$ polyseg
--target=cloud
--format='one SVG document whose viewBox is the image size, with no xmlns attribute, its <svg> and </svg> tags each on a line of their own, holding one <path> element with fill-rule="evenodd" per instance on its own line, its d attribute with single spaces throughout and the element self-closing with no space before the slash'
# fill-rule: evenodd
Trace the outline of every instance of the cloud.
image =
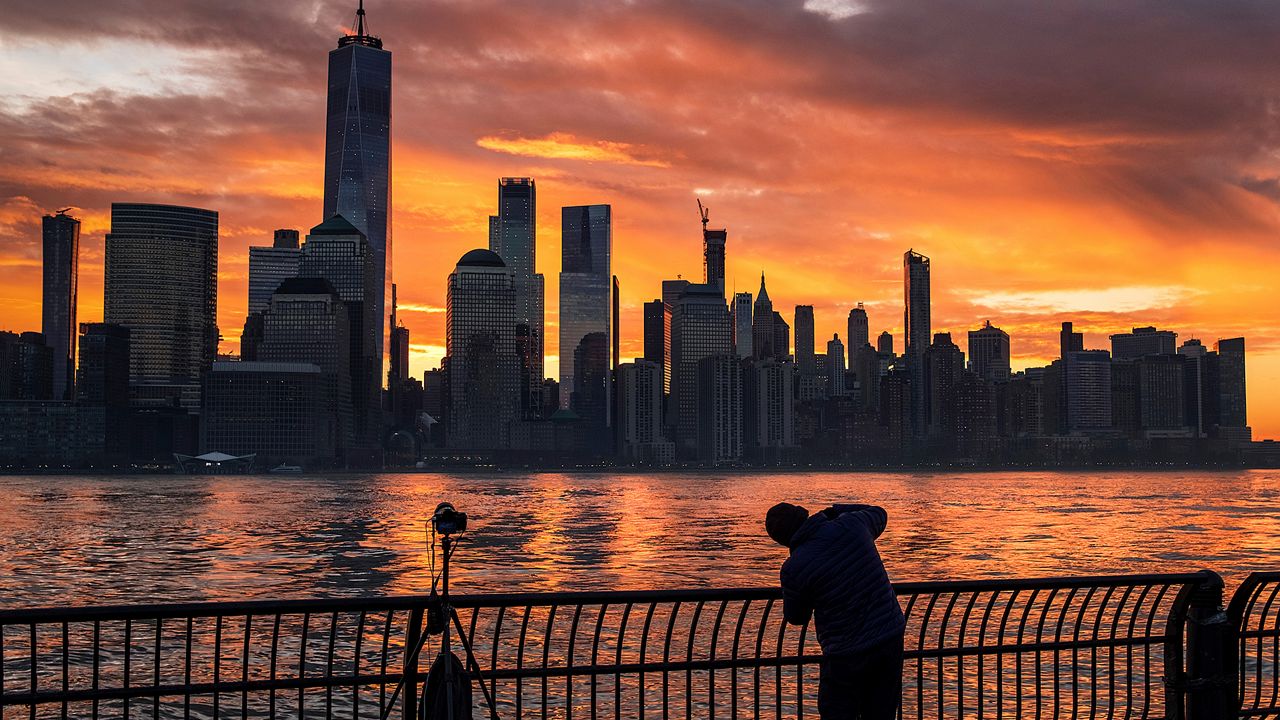
<svg viewBox="0 0 1280 720">
<path fill-rule="evenodd" d="M 960 295 L 968 298 L 974 306 L 1012 315 L 1055 313 L 1134 313 L 1190 304 L 1203 295 L 1204 291 L 1183 286 L 1125 286 L 1111 288 L 1009 292 L 958 291 Z"/>
<path fill-rule="evenodd" d="M 589 162 L 601 162 L 666 168 L 671 164 L 659 159 L 643 157 L 641 151 L 628 143 L 605 141 L 582 141 L 568 133 L 552 133 L 541 138 L 506 137 L 488 136 L 480 138 L 475 142 L 479 147 L 497 152 L 534 158 L 578 160 Z"/>
</svg>

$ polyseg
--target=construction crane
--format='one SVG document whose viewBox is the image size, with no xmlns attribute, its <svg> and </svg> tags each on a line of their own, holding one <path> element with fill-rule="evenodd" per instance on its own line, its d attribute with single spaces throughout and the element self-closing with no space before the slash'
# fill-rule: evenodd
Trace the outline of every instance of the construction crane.
<svg viewBox="0 0 1280 720">
<path fill-rule="evenodd" d="M 704 234 L 705 234 L 709 220 L 709 209 L 702 204 L 699 197 L 697 201 L 701 221 Z"/>
</svg>

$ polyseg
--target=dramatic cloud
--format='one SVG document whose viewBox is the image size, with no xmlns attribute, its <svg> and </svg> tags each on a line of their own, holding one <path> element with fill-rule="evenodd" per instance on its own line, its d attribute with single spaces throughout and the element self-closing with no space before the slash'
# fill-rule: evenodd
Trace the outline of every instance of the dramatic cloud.
<svg viewBox="0 0 1280 720">
<path fill-rule="evenodd" d="M 901 254 L 909 247 L 932 257 L 935 329 L 963 336 L 988 318 L 1011 333 L 1019 365 L 1043 362 L 1055 352 L 1057 323 L 1073 320 L 1091 347 L 1107 347 L 1107 334 L 1151 323 L 1206 340 L 1244 334 L 1250 345 L 1251 419 L 1264 435 L 1280 435 L 1280 324 L 1274 275 L 1280 256 L 1280 6 L 1242 1 L 1130 0 L 1116 3 L 917 0 L 547 0 L 513 9 L 497 0 L 366 0 L 371 26 L 394 54 L 394 268 L 417 371 L 436 365 L 443 348 L 444 280 L 462 252 L 485 244 L 499 176 L 532 174 L 539 183 L 539 269 L 547 275 L 548 328 L 556 328 L 560 205 L 607 202 L 615 208 L 614 267 L 624 295 L 623 354 L 640 353 L 640 303 L 659 295 L 662 278 L 702 275 L 696 196 L 711 206 L 711 224 L 728 228 L 729 285 L 754 292 L 763 269 L 776 307 L 813 303 L 820 337 L 841 332 L 851 305 L 865 302 L 875 333 L 887 328 L 901 339 Z M 112 201 L 151 200 L 216 208 L 221 216 L 219 322 L 231 351 L 244 319 L 246 247 L 269 242 L 273 227 L 307 228 L 320 222 L 326 54 L 353 18 L 354 0 L 192 0 L 188 2 L 51 0 L 6 14 L 0 113 L 0 271 L 6 328 L 33 329 L 39 322 L 39 213 L 70 204 L 86 217 L 81 316 L 100 314 L 102 237 Z"/>
</svg>

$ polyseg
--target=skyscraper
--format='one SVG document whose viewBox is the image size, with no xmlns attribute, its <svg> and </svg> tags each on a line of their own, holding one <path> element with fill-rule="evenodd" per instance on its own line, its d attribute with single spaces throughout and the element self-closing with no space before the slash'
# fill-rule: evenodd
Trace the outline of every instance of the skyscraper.
<svg viewBox="0 0 1280 720">
<path fill-rule="evenodd" d="M 727 229 L 707 230 L 704 225 L 703 235 L 704 243 L 704 284 L 717 287 L 723 292 L 725 288 L 725 272 Z"/>
<path fill-rule="evenodd" d="M 658 365 L 662 374 L 662 393 L 670 392 L 670 361 L 672 308 L 659 298 L 644 304 L 644 325 L 643 329 L 644 359 Z"/>
<path fill-rule="evenodd" d="M 741 461 L 743 452 L 742 423 L 743 419 L 742 386 L 742 363 L 733 352 L 723 352 L 702 358 L 697 364 L 697 445 L 699 462 L 708 465 L 717 465 Z M 720 292 L 713 284 L 705 286 Z"/>
<path fill-rule="evenodd" d="M 753 460 L 765 462 L 779 462 L 786 450 L 794 446 L 794 382 L 796 373 L 791 363 L 780 363 L 774 360 L 764 360 L 747 365 L 743 371 L 743 447 Z"/>
<path fill-rule="evenodd" d="M 1218 340 L 1216 350 L 1218 354 L 1219 416 L 1219 434 L 1235 439 L 1248 440 L 1249 436 L 1247 414 L 1245 337 Z"/>
<path fill-rule="evenodd" d="M 355 33 L 339 39 L 337 48 L 329 52 L 323 218 L 341 215 L 365 236 L 373 252 L 376 284 L 372 317 L 377 319 L 375 350 L 380 387 L 388 332 L 386 311 L 388 284 L 392 276 L 391 187 L 391 110 L 392 54 L 383 48 L 382 40 L 367 33 L 362 0 L 357 11 Z"/>
<path fill-rule="evenodd" d="M 753 358 L 753 335 L 752 296 L 748 291 L 734 294 L 730 307 L 732 341 L 735 352 L 739 358 Z"/>
<path fill-rule="evenodd" d="M 462 255 L 448 281 L 446 332 L 448 425 L 447 440 L 450 447 L 469 449 L 505 449 L 511 447 L 511 431 L 521 412 L 521 365 L 516 341 L 515 290 L 512 271 L 495 252 L 476 248 Z"/>
<path fill-rule="evenodd" d="M 590 391 L 593 397 L 598 389 L 601 399 L 608 400 L 608 369 L 612 366 L 611 209 L 609 205 L 562 207 L 562 268 L 559 279 L 560 315 L 559 331 L 561 407 L 569 407 L 571 395 L 579 385 L 575 370 L 579 349 L 589 336 L 599 335 L 608 341 L 600 348 L 589 353 L 592 357 L 603 351 L 603 367 L 592 369 L 590 383 L 598 383 L 602 386 Z M 608 425 L 606 417 L 589 419 L 591 424 Z"/>
<path fill-rule="evenodd" d="M 755 298 L 752 315 L 752 356 L 755 360 L 775 357 L 774 342 L 775 336 L 773 327 L 774 317 L 773 305 L 765 287 L 765 277 L 762 271 L 760 289 Z"/>
<path fill-rule="evenodd" d="M 65 209 L 42 218 L 43 258 L 42 334 L 52 354 L 52 396 L 54 400 L 74 400 L 75 367 L 77 332 L 78 249 L 81 221 L 66 214 Z"/>
<path fill-rule="evenodd" d="M 382 326 L 374 312 L 382 289 L 377 276 L 376 256 L 366 238 L 355 226 L 338 214 L 311 229 L 301 250 L 299 277 L 326 279 L 337 292 L 348 314 L 350 393 L 354 423 L 353 430 L 355 444 L 366 450 L 379 447 L 381 438 L 381 405 L 382 365 L 377 346 Z M 374 463 L 374 459 L 360 460 L 351 454 L 348 459 L 359 464 Z"/>
<path fill-rule="evenodd" d="M 269 303 L 271 296 L 284 280 L 298 275 L 298 265 L 301 252 L 299 244 L 299 232 L 294 229 L 276 229 L 272 246 L 250 246 L 249 251 L 248 313 L 262 312 Z"/>
<path fill-rule="evenodd" d="M 990 383 L 994 383 L 1008 381 L 1010 374 L 1010 340 L 1008 334 L 986 321 L 981 329 L 968 332 L 969 369 L 977 375 Z"/>
<path fill-rule="evenodd" d="M 788 362 L 791 358 L 790 327 L 780 313 L 774 310 L 772 323 L 773 339 L 773 358 L 780 362 Z"/>
<path fill-rule="evenodd" d="M 106 234 L 105 322 L 124 326 L 130 329 L 130 393 L 155 399 L 178 399 L 186 408 L 198 409 L 200 381 L 215 358 L 218 340 L 216 321 L 217 293 L 218 213 L 205 209 L 158 204 L 112 203 L 111 230 Z"/>
<path fill-rule="evenodd" d="M 817 371 L 815 362 L 815 342 L 814 311 L 812 305 L 797 305 L 795 307 L 794 324 L 795 364 L 798 371 L 804 375 L 815 375 Z"/>
<path fill-rule="evenodd" d="M 894 352 L 893 347 L 893 337 L 888 331 L 884 331 L 878 336 L 876 348 L 878 352 L 886 355 L 893 356 Z"/>
<path fill-rule="evenodd" d="M 851 309 L 848 316 L 847 325 L 848 359 L 850 369 L 856 365 L 856 356 L 864 348 L 870 344 L 869 329 L 869 320 L 864 306 L 861 302 Z"/>
<path fill-rule="evenodd" d="M 639 359 L 633 362 L 619 365 L 617 382 L 620 408 L 620 419 L 617 431 L 619 450 L 625 458 L 633 462 L 648 464 L 667 464 L 673 459 L 671 443 L 662 435 L 663 380 L 661 367 L 655 362 Z"/>
<path fill-rule="evenodd" d="M 827 390 L 827 397 L 842 397 L 847 394 L 846 381 L 845 349 L 837 334 L 833 334 L 832 339 L 827 342 L 826 362 Z"/>
<path fill-rule="evenodd" d="M 910 249 L 904 256 L 904 325 L 905 347 L 904 353 L 910 372 L 910 416 L 913 435 L 917 438 L 923 437 L 927 429 L 928 391 L 925 381 L 924 354 L 931 342 L 931 300 L 930 281 L 931 267 L 929 258 Z"/>
<path fill-rule="evenodd" d="M 396 285 L 392 283 L 392 300 L 390 321 L 392 329 L 390 339 L 390 353 L 389 387 L 393 392 L 397 390 L 397 385 L 409 379 L 410 374 L 409 365 L 409 354 L 410 334 L 408 328 L 399 323 L 397 316 L 397 296 Z"/>
<path fill-rule="evenodd" d="M 727 308 L 719 288 L 702 284 L 688 285 L 678 301 L 672 319 L 672 365 L 670 409 L 674 415 L 670 424 L 675 428 L 675 440 L 679 450 L 687 456 L 693 454 L 698 442 L 698 363 L 705 357 L 730 353 L 731 349 Z"/>
<path fill-rule="evenodd" d="M 1144 356 L 1157 354 L 1168 355 L 1175 354 L 1177 333 L 1166 330 L 1158 330 L 1154 327 L 1134 327 L 1131 333 L 1114 334 L 1110 336 L 1113 359 L 1119 361 L 1136 359 Z"/>
<path fill-rule="evenodd" d="M 521 411 L 524 416 L 533 415 L 536 407 L 536 396 L 544 375 L 544 276 L 536 272 L 536 187 L 533 179 L 525 177 L 505 177 L 498 180 L 498 213 L 490 219 L 490 249 L 501 257 L 512 275 L 515 298 L 515 322 L 525 329 L 517 333 L 522 366 L 521 389 Z M 572 349 L 560 349 L 561 361 L 572 354 Z M 606 226 L 611 222 L 607 210 L 605 216 Z"/>
</svg>

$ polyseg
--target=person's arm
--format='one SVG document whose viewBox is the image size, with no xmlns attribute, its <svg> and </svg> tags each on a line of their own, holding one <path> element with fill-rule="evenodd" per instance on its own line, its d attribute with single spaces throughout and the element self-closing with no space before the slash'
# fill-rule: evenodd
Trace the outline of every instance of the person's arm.
<svg viewBox="0 0 1280 720">
<path fill-rule="evenodd" d="M 878 538 L 886 528 L 887 522 L 887 513 L 882 507 L 869 505 L 861 505 L 855 510 L 847 511 L 838 515 L 837 521 L 844 523 L 856 522 L 865 525 L 871 533 L 873 538 Z M 837 507 L 850 507 L 848 506 L 833 506 Z"/>
<path fill-rule="evenodd" d="M 781 575 L 781 585 L 783 593 L 783 614 L 785 622 L 794 625 L 803 625 L 808 622 L 813 610 L 812 603 L 784 566 Z"/>
<path fill-rule="evenodd" d="M 874 506 L 866 504 L 844 503 L 837 503 L 821 511 L 829 519 L 833 520 L 845 513 L 852 512 L 856 512 L 873 508 Z"/>
</svg>

